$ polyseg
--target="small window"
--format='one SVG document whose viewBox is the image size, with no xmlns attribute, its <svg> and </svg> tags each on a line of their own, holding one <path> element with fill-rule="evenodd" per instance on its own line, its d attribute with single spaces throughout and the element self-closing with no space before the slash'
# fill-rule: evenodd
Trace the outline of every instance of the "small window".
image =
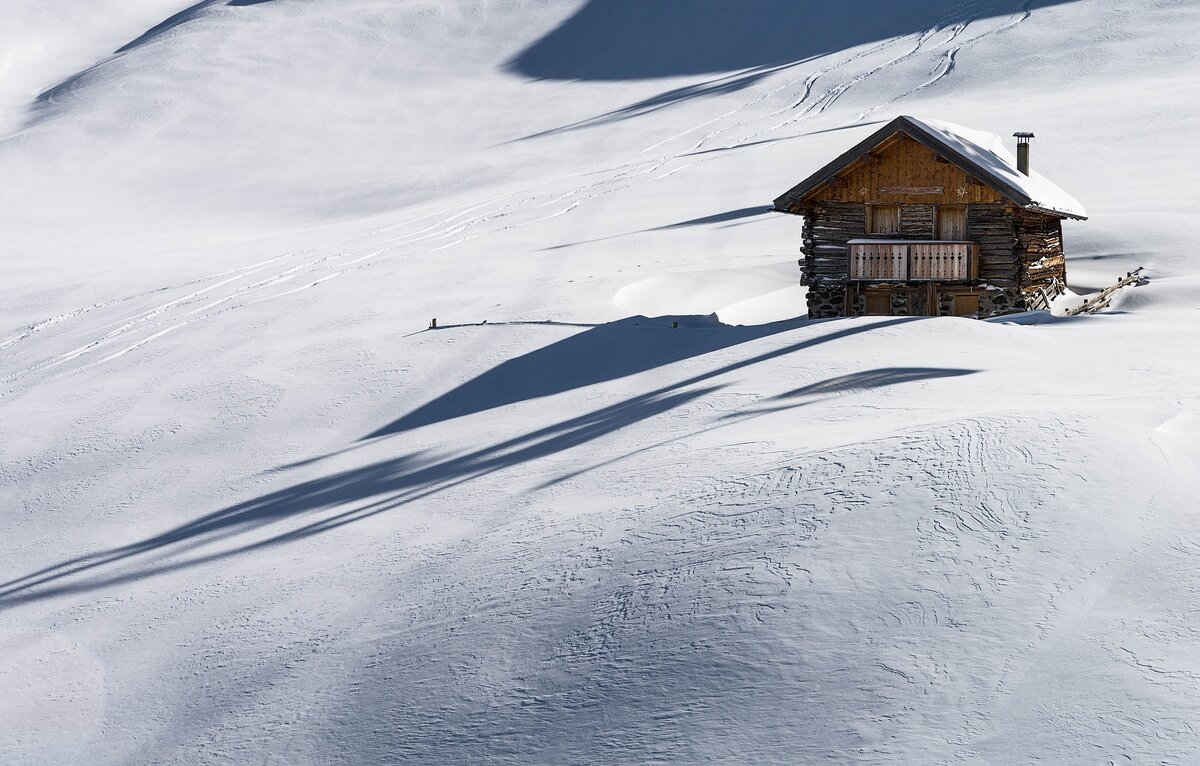
<svg viewBox="0 0 1200 766">
<path fill-rule="evenodd" d="M 874 205 L 869 208 L 868 232 L 872 234 L 895 235 L 900 234 L 900 207 L 896 205 Z"/>
<path fill-rule="evenodd" d="M 936 239 L 943 241 L 965 241 L 967 237 L 967 212 L 965 207 L 948 207 L 944 206 L 937 209 Z"/>
</svg>

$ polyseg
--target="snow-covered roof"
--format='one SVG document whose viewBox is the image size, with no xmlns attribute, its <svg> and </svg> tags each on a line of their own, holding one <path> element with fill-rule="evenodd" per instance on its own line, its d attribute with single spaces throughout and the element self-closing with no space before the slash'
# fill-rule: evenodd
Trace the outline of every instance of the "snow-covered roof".
<svg viewBox="0 0 1200 766">
<path fill-rule="evenodd" d="M 943 156 L 1024 208 L 1056 216 L 1083 219 L 1088 218 L 1085 209 L 1075 198 L 1036 171 L 1026 175 L 1017 170 L 1017 160 L 1007 149 L 999 136 L 943 121 L 919 119 L 911 116 L 900 116 L 776 200 L 775 208 L 783 210 L 834 176 L 848 165 L 897 133 L 903 133 L 935 149 Z"/>
</svg>

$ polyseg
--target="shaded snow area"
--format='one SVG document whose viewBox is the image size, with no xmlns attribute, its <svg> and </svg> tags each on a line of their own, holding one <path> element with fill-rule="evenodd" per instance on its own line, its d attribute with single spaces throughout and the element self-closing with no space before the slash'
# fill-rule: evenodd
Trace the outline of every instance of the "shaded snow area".
<svg viewBox="0 0 1200 766">
<path fill-rule="evenodd" d="M 0 8 L 0 764 L 1193 763 L 1200 761 L 1200 294 L 1194 138 L 1200 131 L 1200 5 L 1190 0 L 921 0 L 851 4 L 796 0 L 243 0 L 15 1 Z M 1141 265 L 1146 283 L 1121 290 L 1105 313 L 1071 318 L 1039 312 L 986 321 L 892 317 L 807 321 L 798 268 L 802 219 L 770 212 L 770 201 L 900 113 L 1004 136 L 1033 130 L 1033 167 L 1086 206 L 1090 221 L 1064 223 L 1071 306 Z"/>
</svg>

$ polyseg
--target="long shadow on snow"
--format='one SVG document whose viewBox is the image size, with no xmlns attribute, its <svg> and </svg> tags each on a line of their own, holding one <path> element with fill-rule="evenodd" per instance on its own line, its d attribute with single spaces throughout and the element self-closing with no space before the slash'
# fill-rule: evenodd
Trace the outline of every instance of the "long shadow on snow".
<svg viewBox="0 0 1200 766">
<path fill-rule="evenodd" d="M 828 379 L 780 394 L 774 397 L 769 401 L 785 401 L 807 396 L 824 395 L 838 395 L 908 383 L 950 377 L 957 377 L 976 373 L 978 370 L 946 368 L 904 367 L 874 369 Z"/>
<path fill-rule="evenodd" d="M 825 402 L 843 395 L 913 382 L 975 374 L 979 370 L 947 368 L 880 368 L 832 378 L 771 397 L 765 404 L 723 415 L 717 423 L 701 430 L 640 447 L 635 450 L 595 464 L 576 469 L 544 482 L 536 488 L 544 489 L 595 470 L 630 458 L 644 451 L 660 447 L 750 419 Z"/>
<path fill-rule="evenodd" d="M 717 386 L 675 393 L 654 392 L 458 456 L 437 457 L 417 452 L 310 480 L 207 515 L 189 523 L 132 544 L 67 560 L 0 585 L 0 608 L 131 582 L 306 538 L 358 521 L 500 470 L 561 452 L 704 396 Z M 303 515 L 349 505 L 353 507 L 271 536 L 185 559 L 180 556 L 200 547 L 229 540 Z M 158 557 L 139 566 L 129 563 L 117 573 L 109 572 L 131 558 L 155 553 Z"/>
<path fill-rule="evenodd" d="M 221 0 L 201 0 L 201 1 L 173 15 L 151 28 L 135 39 L 117 49 L 115 53 L 120 54 L 141 46 L 153 41 L 173 29 L 197 18 L 201 12 L 213 5 L 221 4 Z M 273 0 L 227 0 L 224 5 L 236 7 L 264 4 Z"/>
<path fill-rule="evenodd" d="M 717 325 L 715 319 L 700 317 L 662 317 L 651 319 L 639 316 L 599 325 L 499 365 L 367 435 L 364 439 L 390 435 L 519 402 L 552 395 L 636 374 L 669 364 L 796 328 L 797 322 L 782 322 L 768 325 L 739 327 Z M 681 328 L 671 328 L 671 320 L 679 321 Z"/>
<path fill-rule="evenodd" d="M 1019 14 L 1076 0 L 1011 0 L 983 3 L 970 0 L 869 0 L 853 3 L 811 0 L 591 0 L 572 16 L 506 64 L 509 70 L 532 78 L 566 80 L 627 80 L 690 75 L 782 66 L 873 42 L 989 17 Z"/>
<path fill-rule="evenodd" d="M 751 206 L 674 223 L 653 227 L 646 229 L 556 245 L 544 248 L 543 251 L 553 251 L 613 240 L 619 238 L 655 232 L 670 231 L 675 229 L 724 223 L 723 228 L 740 224 L 729 222 L 754 223 L 753 219 L 758 218 L 774 211 L 773 206 Z"/>
<path fill-rule="evenodd" d="M 43 107 L 55 104 L 68 95 L 77 87 L 84 84 L 94 72 L 117 57 L 154 41 L 174 29 L 199 18 L 209 7 L 220 4 L 236 7 L 264 4 L 275 0 L 224 0 L 201 0 L 196 3 L 170 16 L 129 42 L 116 49 L 112 57 L 91 65 L 38 94 L 35 99 L 35 106 Z"/>
<path fill-rule="evenodd" d="M 728 72 L 703 82 L 685 85 L 596 116 L 524 136 L 523 141 L 638 117 L 684 101 L 746 89 L 773 73 L 837 51 L 922 32 L 930 32 L 986 18 L 1032 13 L 1033 9 L 1077 0 L 921 0 L 861 2 L 855 5 L 822 0 L 592 0 L 569 19 L 505 65 L 509 71 L 539 79 L 616 81 Z"/>
<path fill-rule="evenodd" d="M 541 131 L 521 137 L 516 141 L 526 141 L 620 121 L 629 118 L 653 113 L 677 103 L 698 98 L 736 92 L 750 87 L 771 74 L 794 65 L 789 64 L 782 66 L 767 66 L 756 68 L 750 71 L 721 76 L 706 81 L 668 90 L 617 109 L 561 126 Z"/>
<path fill-rule="evenodd" d="M 662 226 L 651 229 L 648 231 L 662 231 L 745 219 L 765 215 L 774 211 L 774 207 L 770 205 L 764 206 L 753 206 L 701 217 Z"/>
<path fill-rule="evenodd" d="M 131 544 L 68 559 L 0 585 L 0 608 L 128 583 L 303 539 L 362 520 L 487 475 L 562 452 L 679 407 L 722 388 L 718 385 L 703 385 L 714 378 L 819 345 L 869 331 L 920 320 L 913 316 L 869 323 L 862 322 L 722 366 L 609 406 L 463 454 L 438 456 L 416 452 L 316 478 L 216 511 L 163 533 Z M 257 531 L 331 509 L 333 513 L 254 540 L 236 542 L 214 551 L 183 557 L 203 547 L 242 539 Z M 910 375 L 892 376 L 886 371 L 872 370 L 866 374 L 877 385 L 914 378 Z M 394 433 L 414 426 L 403 418 L 376 433 Z M 577 351 L 568 347 L 566 358 L 575 359 Z M 155 556 L 138 562 L 130 561 L 139 556 Z M 592 371 L 592 379 L 609 379 Z M 437 422 L 434 415 L 426 415 L 426 422 Z M 486 373 L 475 380 L 488 380 L 491 373 Z"/>
</svg>

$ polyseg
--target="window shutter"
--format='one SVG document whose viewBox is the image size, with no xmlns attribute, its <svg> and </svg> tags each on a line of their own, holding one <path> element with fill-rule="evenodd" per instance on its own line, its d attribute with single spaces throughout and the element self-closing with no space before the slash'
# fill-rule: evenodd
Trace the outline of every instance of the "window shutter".
<svg viewBox="0 0 1200 766">
<path fill-rule="evenodd" d="M 900 207 L 896 205 L 875 205 L 870 208 L 870 233 L 875 234 L 896 235 L 900 234 Z"/>
</svg>

